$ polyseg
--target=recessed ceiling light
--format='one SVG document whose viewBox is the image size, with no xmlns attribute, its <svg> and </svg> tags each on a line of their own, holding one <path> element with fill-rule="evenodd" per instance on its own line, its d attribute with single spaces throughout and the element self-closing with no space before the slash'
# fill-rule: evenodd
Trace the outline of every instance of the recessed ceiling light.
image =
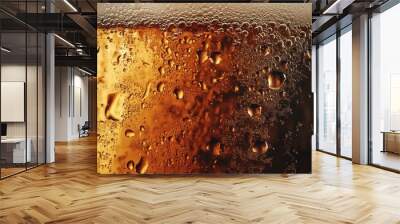
<svg viewBox="0 0 400 224">
<path fill-rule="evenodd" d="M 356 0 L 335 0 L 327 9 L 326 8 L 322 14 L 324 15 L 331 14 L 342 14 L 344 9 L 346 8 L 354 2 Z"/>
<path fill-rule="evenodd" d="M 62 37 L 56 34 L 54 34 L 54 36 L 66 44 L 73 48 L 77 47 L 76 46 Z"/>
<path fill-rule="evenodd" d="M 1 51 L 8 53 L 9 53 L 12 51 L 4 47 L 1 47 L 1 49 L 0 47 Z"/>
<path fill-rule="evenodd" d="M 91 76 L 92 74 L 93 76 L 93 74 L 81 68 L 77 67 L 78 69 L 79 70 L 84 73 Z"/>
<path fill-rule="evenodd" d="M 78 12 L 78 10 L 67 0 L 63 0 L 65 4 L 69 6 L 74 12 Z"/>
</svg>

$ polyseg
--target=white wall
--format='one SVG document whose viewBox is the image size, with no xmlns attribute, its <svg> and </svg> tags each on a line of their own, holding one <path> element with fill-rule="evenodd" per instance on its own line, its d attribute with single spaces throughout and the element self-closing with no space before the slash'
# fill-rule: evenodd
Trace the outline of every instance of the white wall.
<svg viewBox="0 0 400 224">
<path fill-rule="evenodd" d="M 68 74 L 69 69 L 66 67 L 56 67 L 55 70 L 55 128 L 55 141 L 68 141 L 69 126 L 68 121 L 69 113 L 68 108 L 69 110 L 69 98 L 68 94 L 69 90 L 70 78 Z"/>
<path fill-rule="evenodd" d="M 18 81 L 25 82 L 25 73 L 26 75 L 25 68 L 25 64 L 21 65 L 17 64 L 5 64 L 1 66 L 1 81 Z M 25 137 L 25 123 L 23 122 L 18 122 L 14 123 L 7 123 L 7 137 Z M 0 109 L 4 110 L 7 108 L 2 108 Z"/>
<path fill-rule="evenodd" d="M 67 141 L 79 138 L 78 125 L 83 125 L 85 121 L 88 121 L 88 78 L 81 72 L 78 69 L 70 67 L 56 67 L 55 75 L 56 77 L 55 90 L 55 141 Z"/>
<path fill-rule="evenodd" d="M 24 122 L 7 122 L 7 138 L 25 138 L 25 134 L 29 140 L 30 138 L 30 145 L 32 153 L 32 161 L 36 163 L 36 157 L 39 158 L 39 163 L 44 163 L 44 149 L 45 145 L 44 140 L 44 133 L 45 135 L 44 126 L 45 124 L 43 112 L 44 108 L 44 92 L 43 85 L 44 87 L 42 68 L 35 65 L 31 65 L 25 66 L 25 63 L 10 63 L 1 65 L 1 82 L 22 82 L 26 83 L 26 108 L 21 109 L 26 110 L 27 120 Z M 9 108 L 1 108 L 1 110 L 6 110 Z M 39 156 L 37 157 L 37 150 L 39 150 Z"/>
<path fill-rule="evenodd" d="M 5 64 L 1 66 L 1 81 L 6 82 L 15 81 L 22 82 L 26 82 L 25 78 L 26 74 L 26 70 L 25 64 L 21 65 L 22 64 Z M 36 96 L 36 79 L 31 78 L 30 74 L 36 74 L 36 66 L 29 66 L 28 64 L 27 68 L 28 76 L 27 99 L 27 107 L 28 112 L 32 111 L 36 112 L 37 101 Z M 7 133 L 8 137 L 25 137 L 25 122 L 12 122 L 7 124 Z M 36 123 L 37 117 L 36 113 L 28 113 L 27 112 L 28 128 L 35 126 L 34 128 L 36 131 Z M 2 110 L 6 110 L 8 108 L 2 108 Z M 28 131 L 28 138 L 29 136 L 29 129 Z"/>
<path fill-rule="evenodd" d="M 78 124 L 83 125 L 85 121 L 88 121 L 88 78 L 86 77 L 81 76 L 81 72 L 77 76 L 75 72 L 74 79 L 74 83 L 73 81 L 74 89 L 73 95 L 74 103 L 74 107 L 72 110 L 73 117 L 71 125 L 72 125 L 71 135 L 75 138 L 80 136 L 79 135 L 78 128 L 77 129 Z"/>
</svg>

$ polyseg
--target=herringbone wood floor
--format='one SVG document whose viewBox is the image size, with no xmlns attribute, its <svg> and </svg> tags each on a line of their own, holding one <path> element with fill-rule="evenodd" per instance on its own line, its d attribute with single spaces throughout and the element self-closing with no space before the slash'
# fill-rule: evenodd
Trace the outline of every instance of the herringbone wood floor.
<svg viewBox="0 0 400 224">
<path fill-rule="evenodd" d="M 57 145 L 57 163 L 40 167 L 10 178 L 0 181 L 0 223 L 179 223 L 374 223 L 400 223 L 400 175 L 381 170 L 373 167 L 353 165 L 348 161 L 317 152 L 313 154 L 313 175 L 291 175 L 287 177 L 279 175 L 247 175 L 210 177 L 212 176 L 160 176 L 156 177 L 102 176 L 96 174 L 96 147 L 94 138 L 86 138 L 85 140 Z"/>
</svg>

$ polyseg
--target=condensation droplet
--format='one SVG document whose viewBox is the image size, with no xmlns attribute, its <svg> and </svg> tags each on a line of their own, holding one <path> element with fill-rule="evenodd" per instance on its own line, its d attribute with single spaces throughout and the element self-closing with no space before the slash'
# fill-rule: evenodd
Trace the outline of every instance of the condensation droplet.
<svg viewBox="0 0 400 224">
<path fill-rule="evenodd" d="M 212 152 L 214 156 L 218 156 L 221 155 L 221 145 L 218 141 L 218 143 L 214 144 L 212 151 Z"/>
<path fill-rule="evenodd" d="M 130 170 L 134 170 L 135 166 L 134 167 L 134 162 L 131 160 L 130 159 L 127 163 L 127 168 Z"/>
<path fill-rule="evenodd" d="M 207 90 L 208 88 L 206 83 L 204 82 L 202 82 L 200 83 L 202 90 Z"/>
<path fill-rule="evenodd" d="M 202 51 L 200 54 L 200 61 L 201 63 L 205 63 L 209 58 L 207 52 L 206 51 Z"/>
<path fill-rule="evenodd" d="M 220 53 L 214 53 L 212 57 L 212 59 L 213 63 L 217 65 L 221 63 L 222 61 L 222 57 Z"/>
<path fill-rule="evenodd" d="M 250 117 L 256 117 L 261 116 L 262 112 L 262 108 L 261 106 L 256 104 L 254 104 L 250 105 L 247 109 L 247 112 Z"/>
<path fill-rule="evenodd" d="M 125 132 L 125 136 L 131 138 L 129 137 L 134 137 L 135 135 L 134 131 L 130 129 L 127 129 Z"/>
<path fill-rule="evenodd" d="M 164 67 L 161 67 L 158 69 L 160 74 L 163 75 L 165 74 L 165 70 Z"/>
<path fill-rule="evenodd" d="M 144 99 L 149 95 L 151 88 L 151 83 L 150 81 L 147 85 L 144 93 L 142 99 Z"/>
<path fill-rule="evenodd" d="M 142 156 L 136 166 L 136 172 L 140 174 L 142 174 L 146 173 L 146 172 L 148 168 L 149 164 L 147 159 L 143 157 Z"/>
<path fill-rule="evenodd" d="M 304 54 L 304 58 L 307 60 L 311 60 L 311 53 L 308 49 Z"/>
<path fill-rule="evenodd" d="M 289 65 L 288 61 L 284 60 L 280 62 L 280 66 L 282 70 L 287 71 L 289 70 Z"/>
<path fill-rule="evenodd" d="M 168 47 L 166 49 L 167 54 L 170 55 L 172 54 L 172 50 Z"/>
<path fill-rule="evenodd" d="M 158 82 L 157 89 L 158 92 L 163 92 L 165 88 L 165 83 L 164 82 L 160 82 L 159 84 Z"/>
<path fill-rule="evenodd" d="M 122 118 L 122 114 L 123 100 L 122 95 L 118 93 L 108 94 L 107 105 L 105 112 L 105 116 L 109 119 L 115 120 L 119 120 Z"/>
<path fill-rule="evenodd" d="M 271 89 L 275 90 L 279 90 L 283 85 L 286 79 L 286 75 L 282 72 L 277 71 L 273 71 L 268 74 L 268 87 Z"/>
<path fill-rule="evenodd" d="M 177 87 L 174 91 L 174 93 L 176 97 L 178 100 L 183 99 L 184 95 L 184 94 L 183 90 L 182 90 L 178 88 Z"/>
<path fill-rule="evenodd" d="M 173 60 L 169 60 L 168 63 L 168 64 L 171 68 L 174 67 L 175 63 Z"/>
<path fill-rule="evenodd" d="M 253 146 L 251 150 L 252 150 L 253 153 L 256 153 L 263 154 L 267 152 L 269 148 L 268 143 L 265 141 L 256 141 Z"/>
</svg>

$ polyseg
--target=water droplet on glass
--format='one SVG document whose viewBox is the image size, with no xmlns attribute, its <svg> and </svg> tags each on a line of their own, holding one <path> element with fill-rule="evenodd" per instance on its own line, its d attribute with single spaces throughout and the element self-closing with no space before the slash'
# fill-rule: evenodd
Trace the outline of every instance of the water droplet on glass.
<svg viewBox="0 0 400 224">
<path fill-rule="evenodd" d="M 256 104 L 254 104 L 250 105 L 247 109 L 247 111 L 250 117 L 254 117 L 252 116 L 256 117 L 261 116 L 262 112 L 262 108 L 261 106 Z"/>
<path fill-rule="evenodd" d="M 280 89 L 283 85 L 286 79 L 286 74 L 282 73 L 284 72 L 277 71 L 273 71 L 268 74 L 268 87 L 271 89 L 276 90 Z"/>
<path fill-rule="evenodd" d="M 117 93 L 112 93 L 114 94 L 109 94 L 107 100 L 107 106 L 105 112 L 105 116 L 109 119 L 116 120 L 120 120 L 122 117 L 123 99 L 121 94 Z"/>
<path fill-rule="evenodd" d="M 201 85 L 202 90 L 207 90 L 208 88 L 206 83 L 204 82 L 200 82 L 200 87 Z"/>
<path fill-rule="evenodd" d="M 142 156 L 136 166 L 136 172 L 140 174 L 142 174 L 146 173 L 146 172 L 148 168 L 149 164 L 147 159 L 143 157 Z"/>
<path fill-rule="evenodd" d="M 172 54 L 172 50 L 168 47 L 166 49 L 168 55 L 171 55 Z"/>
<path fill-rule="evenodd" d="M 253 146 L 252 148 L 252 152 L 262 154 L 267 152 L 269 148 L 268 143 L 265 141 L 256 141 Z"/>
<path fill-rule="evenodd" d="M 127 168 L 130 170 L 134 170 L 134 162 L 131 160 L 130 159 L 127 163 Z"/>
<path fill-rule="evenodd" d="M 128 137 L 134 137 L 135 135 L 134 131 L 130 129 L 127 129 L 125 132 L 125 136 Z"/>
<path fill-rule="evenodd" d="M 175 63 L 173 60 L 169 60 L 168 63 L 168 64 L 171 68 L 174 67 Z"/>
<path fill-rule="evenodd" d="M 214 156 L 218 156 L 221 155 L 221 145 L 218 141 L 218 143 L 214 144 L 212 151 L 212 152 Z"/>
<path fill-rule="evenodd" d="M 304 54 L 304 58 L 307 60 L 311 60 L 311 54 L 309 50 L 307 50 Z"/>
<path fill-rule="evenodd" d="M 212 59 L 213 63 L 217 65 L 221 63 L 222 61 L 222 57 L 220 53 L 214 53 L 212 57 Z"/>
<path fill-rule="evenodd" d="M 161 67 L 158 69 L 160 74 L 163 75 L 165 74 L 165 69 L 162 67 Z"/>
<path fill-rule="evenodd" d="M 201 63 L 205 63 L 209 58 L 207 52 L 206 51 L 202 51 L 200 54 L 200 61 Z"/>
<path fill-rule="evenodd" d="M 288 71 L 289 67 L 289 65 L 288 61 L 284 60 L 283 59 L 280 63 L 281 69 L 285 71 Z"/>
<path fill-rule="evenodd" d="M 178 88 L 177 87 L 174 91 L 174 93 L 176 97 L 178 100 L 183 99 L 184 95 L 184 94 L 183 90 L 182 90 Z"/>
<path fill-rule="evenodd" d="M 151 89 L 151 85 L 150 81 L 147 85 L 144 93 L 142 99 L 145 99 L 149 94 Z"/>
<path fill-rule="evenodd" d="M 164 82 L 160 82 L 159 84 L 158 82 L 157 89 L 158 92 L 163 92 L 165 88 L 165 83 Z"/>
</svg>

